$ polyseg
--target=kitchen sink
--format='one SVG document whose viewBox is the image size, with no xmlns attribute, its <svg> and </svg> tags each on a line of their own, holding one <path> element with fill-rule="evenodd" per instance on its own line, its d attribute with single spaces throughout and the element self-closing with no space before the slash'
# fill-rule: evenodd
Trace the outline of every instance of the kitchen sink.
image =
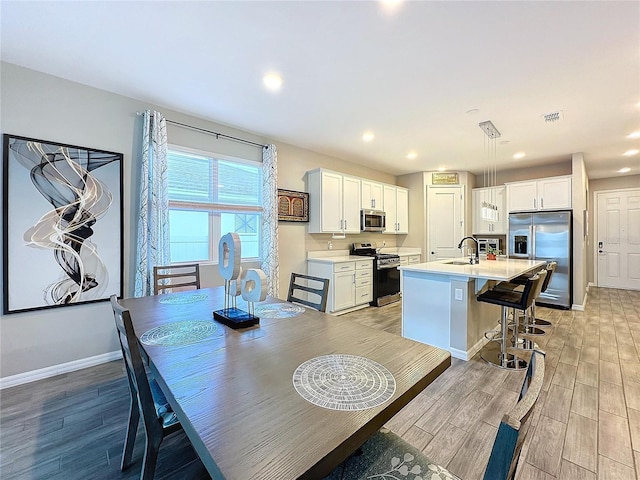
<svg viewBox="0 0 640 480">
<path fill-rule="evenodd" d="M 471 265 L 469 261 L 455 260 L 450 260 L 452 261 L 443 262 L 444 264 L 457 265 Z"/>
</svg>

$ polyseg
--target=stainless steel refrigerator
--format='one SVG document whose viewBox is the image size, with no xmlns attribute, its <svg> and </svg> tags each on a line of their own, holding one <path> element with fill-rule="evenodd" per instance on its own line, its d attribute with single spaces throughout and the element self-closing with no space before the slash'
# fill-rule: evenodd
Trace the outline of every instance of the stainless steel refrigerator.
<svg viewBox="0 0 640 480">
<path fill-rule="evenodd" d="M 537 259 L 557 262 L 557 266 L 546 291 L 536 300 L 536 304 L 559 308 L 570 309 L 572 304 L 572 211 L 550 211 L 548 212 L 526 213 L 509 213 L 509 232 L 508 253 L 510 258 L 520 258 Z"/>
</svg>

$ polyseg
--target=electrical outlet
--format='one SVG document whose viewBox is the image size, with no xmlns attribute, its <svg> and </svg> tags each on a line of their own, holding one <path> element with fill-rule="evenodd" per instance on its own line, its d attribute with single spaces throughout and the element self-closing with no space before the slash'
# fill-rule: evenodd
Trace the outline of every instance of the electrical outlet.
<svg viewBox="0 0 640 480">
<path fill-rule="evenodd" d="M 333 242 L 329 241 L 327 243 L 327 248 L 328 250 L 332 250 L 332 243 Z"/>
</svg>

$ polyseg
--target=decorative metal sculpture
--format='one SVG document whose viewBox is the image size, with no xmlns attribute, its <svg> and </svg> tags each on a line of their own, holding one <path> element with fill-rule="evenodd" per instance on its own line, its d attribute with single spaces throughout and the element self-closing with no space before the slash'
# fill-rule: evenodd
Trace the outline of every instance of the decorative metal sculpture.
<svg viewBox="0 0 640 480">
<path fill-rule="evenodd" d="M 241 242 L 239 236 L 232 232 L 221 237 L 219 244 L 219 272 L 225 282 L 224 309 L 213 312 L 214 318 L 218 321 L 232 328 L 242 328 L 251 326 L 259 323 L 259 317 L 255 316 L 255 303 L 266 299 L 268 283 L 265 273 L 259 269 L 249 269 L 243 272 L 241 264 Z M 237 298 L 240 294 L 247 303 L 249 312 L 237 308 Z"/>
</svg>

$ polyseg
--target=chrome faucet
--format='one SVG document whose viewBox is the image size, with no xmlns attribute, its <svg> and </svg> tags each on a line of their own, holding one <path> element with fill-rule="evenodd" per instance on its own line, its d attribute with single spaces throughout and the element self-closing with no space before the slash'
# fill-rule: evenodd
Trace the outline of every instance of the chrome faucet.
<svg viewBox="0 0 640 480">
<path fill-rule="evenodd" d="M 462 249 L 463 244 L 465 240 L 470 239 L 474 241 L 475 245 L 475 257 L 470 257 L 470 264 L 479 264 L 479 251 L 478 253 L 479 248 L 477 239 L 471 236 L 468 236 L 463 238 L 460 242 L 458 246 L 459 249 Z"/>
</svg>

